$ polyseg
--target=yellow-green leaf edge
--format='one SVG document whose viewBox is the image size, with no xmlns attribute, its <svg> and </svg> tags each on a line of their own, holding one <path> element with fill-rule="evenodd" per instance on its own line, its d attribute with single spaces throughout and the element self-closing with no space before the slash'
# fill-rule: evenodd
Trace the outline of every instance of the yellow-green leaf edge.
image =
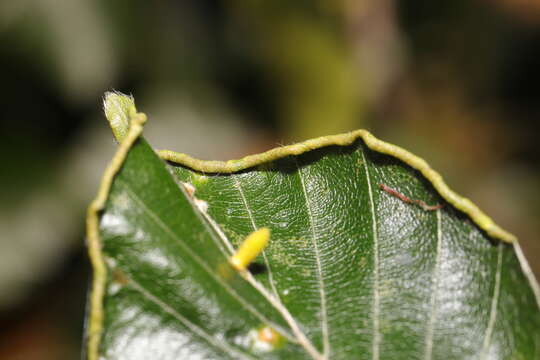
<svg viewBox="0 0 540 360">
<path fill-rule="evenodd" d="M 295 144 L 276 148 L 260 154 L 250 155 L 238 160 L 220 161 L 208 161 L 196 159 L 185 154 L 167 150 L 157 150 L 159 158 L 205 173 L 232 173 L 273 161 L 288 156 L 301 154 L 311 150 L 333 145 L 344 146 L 350 145 L 360 138 L 371 150 L 397 158 L 418 171 L 431 183 L 441 197 L 458 209 L 469 216 L 476 225 L 494 239 L 513 244 L 523 270 L 530 283 L 540 307 L 540 289 L 514 235 L 500 227 L 471 201 L 459 195 L 449 188 L 439 173 L 432 169 L 425 160 L 398 146 L 379 140 L 366 130 L 361 129 L 342 134 L 319 137 Z M 90 204 L 87 210 L 86 227 L 87 244 L 90 261 L 93 268 L 93 276 L 87 330 L 86 348 L 88 360 L 98 360 L 101 337 L 103 329 L 103 300 L 105 293 L 107 270 L 102 251 L 101 240 L 99 236 L 99 214 L 104 209 L 115 176 L 120 170 L 130 149 L 142 133 L 147 118 L 145 114 L 136 112 L 133 97 L 114 92 L 105 94 L 104 109 L 114 135 L 119 142 L 119 148 L 104 172 L 96 198 Z"/>
<path fill-rule="evenodd" d="M 449 188 L 439 173 L 432 169 L 426 161 L 421 158 L 398 146 L 379 140 L 366 130 L 361 129 L 342 134 L 319 137 L 295 144 L 276 148 L 260 154 L 250 155 L 238 160 L 220 161 L 206 161 L 193 158 L 188 155 L 168 150 L 158 150 L 159 156 L 163 159 L 205 173 L 232 173 L 247 169 L 291 155 L 299 155 L 308 151 L 328 146 L 336 145 L 345 146 L 350 145 L 358 139 L 362 139 L 371 150 L 397 158 L 423 174 L 426 178 L 446 201 L 469 216 L 479 227 L 492 237 L 510 243 L 517 241 L 515 236 L 500 227 L 471 201 L 459 195 Z"/>
</svg>

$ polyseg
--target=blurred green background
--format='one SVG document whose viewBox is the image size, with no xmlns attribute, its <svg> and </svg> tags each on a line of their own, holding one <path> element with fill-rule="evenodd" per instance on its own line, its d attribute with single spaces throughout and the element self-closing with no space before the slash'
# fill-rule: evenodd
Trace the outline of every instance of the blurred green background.
<svg viewBox="0 0 540 360">
<path fill-rule="evenodd" d="M 173 149 L 206 159 L 229 159 L 316 136 L 367 128 L 380 138 L 400 145 L 423 157 L 444 174 L 451 187 L 474 200 L 501 225 L 518 235 L 537 275 L 540 274 L 540 220 L 540 149 L 538 142 L 540 107 L 540 1 L 534 0 L 456 0 L 440 2 L 368 0 L 199 0 L 185 1 L 99 0 L 0 0 L 0 152 L 3 163 L 0 174 L 0 359 L 76 359 L 80 353 L 86 292 L 90 273 L 84 246 L 84 210 L 97 189 L 101 174 L 116 148 L 102 112 L 102 93 L 113 89 L 134 95 L 139 109 L 150 117 L 144 134 L 154 147 Z"/>
</svg>

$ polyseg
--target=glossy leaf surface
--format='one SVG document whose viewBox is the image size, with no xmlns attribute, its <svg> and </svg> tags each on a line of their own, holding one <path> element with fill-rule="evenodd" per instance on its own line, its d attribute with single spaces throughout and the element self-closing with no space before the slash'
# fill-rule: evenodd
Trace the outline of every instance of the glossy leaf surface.
<svg viewBox="0 0 540 360">
<path fill-rule="evenodd" d="M 105 316 L 100 355 L 103 359 L 304 359 L 317 358 L 340 359 L 535 359 L 540 357 L 540 314 L 536 299 L 512 245 L 492 240 L 447 203 L 441 210 L 429 211 L 403 201 L 379 188 L 381 183 L 409 197 L 432 205 L 444 202 L 416 171 L 393 158 L 368 150 L 360 140 L 348 147 L 332 146 L 268 163 L 235 174 L 205 174 L 161 161 L 142 138 L 135 143 L 116 178 L 100 221 L 100 234 L 109 271 L 104 302 Z M 251 276 L 243 276 L 230 266 L 228 259 L 247 235 L 260 227 L 271 228 L 271 243 L 250 267 Z M 282 335 L 263 336 L 269 327 Z"/>
</svg>

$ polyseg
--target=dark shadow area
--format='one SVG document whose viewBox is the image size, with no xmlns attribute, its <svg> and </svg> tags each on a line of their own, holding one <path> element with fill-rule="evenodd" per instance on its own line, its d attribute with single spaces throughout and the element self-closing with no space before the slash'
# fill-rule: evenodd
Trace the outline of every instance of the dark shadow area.
<svg viewBox="0 0 540 360">
<path fill-rule="evenodd" d="M 252 273 L 254 275 L 258 275 L 266 273 L 268 270 L 265 264 L 255 262 L 248 264 L 248 271 Z"/>
</svg>

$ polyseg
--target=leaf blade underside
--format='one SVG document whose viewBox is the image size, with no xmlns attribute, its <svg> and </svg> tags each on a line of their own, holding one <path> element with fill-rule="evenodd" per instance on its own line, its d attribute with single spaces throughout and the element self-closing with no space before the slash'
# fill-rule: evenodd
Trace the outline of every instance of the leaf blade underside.
<svg viewBox="0 0 540 360">
<path fill-rule="evenodd" d="M 265 226 L 272 230 L 271 242 L 257 261 L 252 275 L 280 302 L 320 354 L 331 359 L 373 359 L 398 358 L 409 359 L 516 358 L 531 359 L 540 355 L 540 317 L 535 299 L 511 245 L 492 240 L 449 204 L 437 211 L 428 211 L 404 202 L 378 188 L 380 183 L 432 205 L 443 201 L 417 171 L 392 158 L 369 150 L 360 139 L 350 146 L 331 146 L 288 157 L 234 174 L 205 174 L 160 160 L 142 138 L 133 147 L 114 181 L 100 224 L 103 252 L 110 270 L 104 299 L 105 317 L 100 353 L 105 359 L 250 358 L 313 358 L 298 339 L 282 312 L 227 264 L 228 252 L 219 231 L 236 247 L 254 229 Z M 257 331 L 264 326 L 271 326 L 288 338 L 284 345 L 269 349 L 257 345 Z M 206 214 L 196 206 L 196 198 L 209 204 Z M 193 185 L 195 199 L 185 191 L 182 182 Z"/>
</svg>

